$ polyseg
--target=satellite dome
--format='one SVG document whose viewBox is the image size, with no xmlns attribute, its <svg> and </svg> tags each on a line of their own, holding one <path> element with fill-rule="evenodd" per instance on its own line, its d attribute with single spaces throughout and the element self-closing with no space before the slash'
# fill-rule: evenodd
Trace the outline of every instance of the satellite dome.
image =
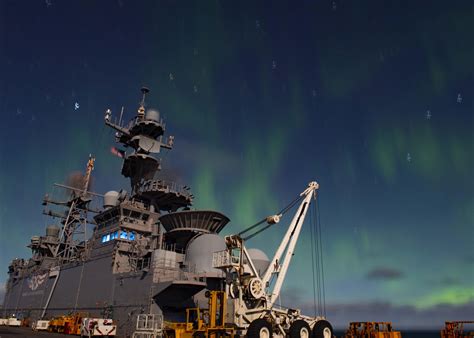
<svg viewBox="0 0 474 338">
<path fill-rule="evenodd" d="M 104 208 L 109 208 L 117 205 L 118 203 L 119 193 L 116 191 L 108 191 L 108 192 L 104 194 Z"/>
<path fill-rule="evenodd" d="M 252 261 L 260 276 L 265 272 L 268 267 L 270 260 L 266 254 L 261 250 L 256 248 L 249 248 L 251 249 L 247 249 L 247 251 Z"/>
<path fill-rule="evenodd" d="M 160 118 L 160 114 L 158 110 L 154 109 L 148 109 L 146 112 L 145 119 L 147 120 L 156 121 L 154 122 L 159 122 Z"/>
<path fill-rule="evenodd" d="M 57 225 L 51 224 L 53 225 L 48 225 L 46 228 L 46 236 L 53 237 L 59 237 L 60 229 Z"/>
<path fill-rule="evenodd" d="M 212 268 L 213 252 L 222 251 L 226 249 L 226 245 L 223 238 L 216 234 L 203 234 L 192 239 L 188 245 L 186 252 L 186 261 L 190 266 L 191 269 L 195 269 L 195 273 L 205 273 L 209 275 L 213 275 L 215 277 L 220 277 L 224 274 L 221 270 Z"/>
</svg>

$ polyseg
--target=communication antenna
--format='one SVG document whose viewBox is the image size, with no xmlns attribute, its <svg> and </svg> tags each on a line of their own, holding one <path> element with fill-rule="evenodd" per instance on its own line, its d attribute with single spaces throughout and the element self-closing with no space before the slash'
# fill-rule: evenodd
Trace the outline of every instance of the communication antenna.
<svg viewBox="0 0 474 338">
<path fill-rule="evenodd" d="M 140 102 L 140 106 L 138 110 L 138 116 L 139 118 L 143 118 L 145 114 L 145 101 L 146 95 L 150 90 L 146 87 L 142 87 L 141 90 L 143 94 L 141 104 Z"/>
<path fill-rule="evenodd" d="M 122 107 L 119 120 L 118 125 L 121 126 L 124 109 L 124 106 L 122 106 Z"/>
<path fill-rule="evenodd" d="M 95 157 L 94 159 L 90 153 L 89 155 L 89 159 L 87 164 L 86 173 L 84 179 L 84 185 L 83 190 L 82 197 L 86 197 L 90 181 L 90 179 L 91 173 L 94 168 Z"/>
</svg>

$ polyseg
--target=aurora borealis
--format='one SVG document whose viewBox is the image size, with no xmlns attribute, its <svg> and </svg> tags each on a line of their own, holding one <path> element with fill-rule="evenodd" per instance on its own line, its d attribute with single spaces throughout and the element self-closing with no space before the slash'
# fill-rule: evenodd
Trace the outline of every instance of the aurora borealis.
<svg viewBox="0 0 474 338">
<path fill-rule="evenodd" d="M 226 1 L 26 1 L 0 0 L 0 108 L 2 141 L 0 145 L 0 285 L 5 283 L 9 261 L 15 257 L 29 257 L 29 237 L 42 233 L 49 220 L 42 214 L 41 197 L 71 172 L 84 169 L 89 153 L 95 154 L 94 190 L 101 193 L 128 187 L 128 182 L 120 176 L 121 162 L 108 151 L 114 144 L 113 133 L 104 127 L 103 112 L 109 107 L 117 117 L 123 105 L 127 119 L 136 113 L 142 84 L 151 88 L 148 105 L 159 109 L 167 123 L 167 134 L 175 136 L 174 150 L 163 155 L 163 172 L 192 187 L 196 208 L 222 210 L 231 220 L 224 234 L 234 233 L 275 212 L 295 198 L 312 179 L 318 181 L 323 239 L 327 314 L 330 321 L 343 328 L 351 320 L 390 320 L 397 327 L 440 328 L 445 320 L 473 319 L 474 315 L 474 77 L 474 5 L 472 1 Z M 285 284 L 281 302 L 311 311 L 312 294 L 309 230 L 304 229 Z M 280 226 L 252 240 L 247 246 L 261 248 L 271 256 L 281 237 L 288 218 Z"/>
</svg>

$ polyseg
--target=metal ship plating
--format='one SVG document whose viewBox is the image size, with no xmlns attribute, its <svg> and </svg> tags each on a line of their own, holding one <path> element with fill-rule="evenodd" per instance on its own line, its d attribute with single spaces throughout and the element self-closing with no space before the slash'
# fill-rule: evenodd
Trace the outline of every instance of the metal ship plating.
<svg viewBox="0 0 474 338">
<path fill-rule="evenodd" d="M 143 98 L 137 113 L 128 123 L 122 123 L 123 109 L 118 121 L 112 122 L 111 110 L 105 111 L 105 124 L 115 130 L 116 141 L 129 151 L 113 148 L 115 153 L 123 159 L 122 175 L 131 179 L 131 193 L 110 191 L 102 195 L 91 192 L 89 188 L 95 159 L 90 156 L 85 174 L 72 185 L 55 184 L 56 188 L 67 192 L 67 197 L 62 201 L 46 195 L 44 200 L 45 214 L 60 220 L 60 225 L 48 225 L 44 236 L 33 236 L 28 246 L 33 251 L 30 259 L 14 259 L 9 266 L 3 316 L 15 315 L 32 321 L 82 311 L 104 318 L 114 318 L 119 336 L 131 336 L 136 329 L 137 316 L 141 314 L 160 314 L 167 321 L 182 321 L 187 309 L 208 306 L 209 290 L 225 292 L 226 313 L 219 313 L 238 335 L 259 336 L 324 337 L 332 337 L 332 326 L 322 317 L 303 317 L 299 310 L 277 309 L 276 303 L 308 206 L 318 187 L 314 181 L 291 205 L 301 204 L 273 260 L 257 249 L 246 249 L 240 234 L 223 238 L 218 235 L 230 220 L 223 213 L 210 210 L 191 210 L 193 198 L 189 188 L 160 178 L 160 161 L 156 156 L 163 149 L 173 149 L 173 136 L 164 138 L 165 125 L 157 110 L 146 109 L 145 100 L 148 89 L 142 88 Z M 264 229 L 276 223 L 289 208 L 285 208 L 282 212 L 267 218 L 246 230 L 252 230 L 265 222 Z M 166 327 L 160 334 L 178 337 L 178 332 Z M 87 234 L 88 224 L 95 225 L 92 234 Z"/>
</svg>

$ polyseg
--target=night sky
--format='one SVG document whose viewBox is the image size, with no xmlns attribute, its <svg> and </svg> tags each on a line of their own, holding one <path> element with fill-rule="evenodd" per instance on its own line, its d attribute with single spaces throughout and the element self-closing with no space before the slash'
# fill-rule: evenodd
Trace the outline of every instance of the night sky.
<svg viewBox="0 0 474 338">
<path fill-rule="evenodd" d="M 0 147 L 0 295 L 2 299 L 10 259 L 29 256 L 28 244 L 31 236 L 42 233 L 51 220 L 41 215 L 43 194 L 52 191 L 52 182 L 63 182 L 71 171 L 84 171 L 89 152 L 96 156 L 93 190 L 102 193 L 130 186 L 120 174 L 121 160 L 109 152 L 114 143 L 113 131 L 104 126 L 103 115 L 108 107 L 116 117 L 124 105 L 126 119 L 133 117 L 141 99 L 140 86 L 147 85 L 151 90 L 147 104 L 160 110 L 167 123 L 167 134 L 176 136 L 173 151 L 163 154 L 163 173 L 192 187 L 196 208 L 221 210 L 232 220 L 223 233 L 232 234 L 281 209 L 315 179 L 319 184 L 319 211 L 322 225 L 327 318 L 338 327 L 345 327 L 350 320 L 391 320 L 396 327 L 442 327 L 445 320 L 474 319 L 474 43 L 474 3 L 470 1 L 223 1 L 66 1 L 0 0 L 0 108 L 2 141 Z M 312 315 L 313 301 L 309 227 L 305 228 L 291 265 L 281 300 L 282 304 L 302 307 Z M 248 242 L 248 247 L 260 247 L 271 257 L 291 216 L 272 229 Z"/>
</svg>

